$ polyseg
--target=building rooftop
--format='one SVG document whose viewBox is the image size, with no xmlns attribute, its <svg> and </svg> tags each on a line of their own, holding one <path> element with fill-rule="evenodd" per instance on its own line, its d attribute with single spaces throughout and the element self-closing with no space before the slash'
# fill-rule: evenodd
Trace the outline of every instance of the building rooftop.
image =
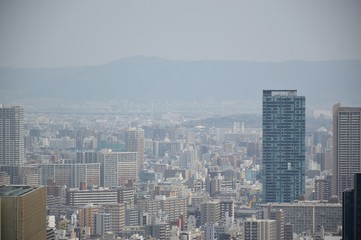
<svg viewBox="0 0 361 240">
<path fill-rule="evenodd" d="M 299 201 L 283 203 L 271 203 L 259 204 L 264 207 L 269 206 L 285 206 L 283 207 L 292 206 L 324 206 L 339 207 L 343 205 L 340 203 L 332 203 L 324 201 L 320 201 L 316 200 L 314 201 Z"/>
<path fill-rule="evenodd" d="M 297 90 L 263 90 L 263 96 L 297 96 Z"/>
<path fill-rule="evenodd" d="M 0 186 L 0 197 L 4 197 L 13 196 L 15 197 L 24 195 L 30 192 L 39 188 L 39 187 L 30 186 L 22 185 L 4 185 Z"/>
</svg>

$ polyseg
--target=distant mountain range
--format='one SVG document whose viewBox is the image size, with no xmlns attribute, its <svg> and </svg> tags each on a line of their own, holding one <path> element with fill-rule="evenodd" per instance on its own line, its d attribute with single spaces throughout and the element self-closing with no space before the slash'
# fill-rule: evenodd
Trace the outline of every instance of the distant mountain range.
<svg viewBox="0 0 361 240">
<path fill-rule="evenodd" d="M 117 60 L 103 65 L 93 66 L 55 68 L 30 68 L 26 69 L 14 68 L 0 68 L 0 102 L 3 97 L 20 98 L 24 99 L 38 97 L 77 100 L 86 100 L 123 99 L 145 101 L 152 99 L 157 100 L 190 100 L 213 99 L 217 100 L 232 99 L 261 102 L 263 89 L 296 89 L 300 95 L 305 95 L 308 104 L 330 106 L 337 102 L 361 106 L 361 60 L 322 61 L 316 62 L 294 61 L 277 63 L 267 62 L 221 61 L 206 60 L 198 61 L 165 60 L 160 58 L 136 56 Z"/>
</svg>

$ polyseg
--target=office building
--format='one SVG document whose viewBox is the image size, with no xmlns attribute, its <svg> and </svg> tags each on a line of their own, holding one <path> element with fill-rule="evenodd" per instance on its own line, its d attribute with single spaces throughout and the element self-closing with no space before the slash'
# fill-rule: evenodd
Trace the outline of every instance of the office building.
<svg viewBox="0 0 361 240">
<path fill-rule="evenodd" d="M 218 202 L 206 202 L 208 203 L 203 203 L 201 206 L 201 225 L 203 226 L 207 223 L 215 223 L 219 222 L 221 218 L 220 209 L 220 203 Z"/>
<path fill-rule="evenodd" d="M 206 191 L 211 195 L 209 196 L 214 197 L 221 192 L 222 188 L 221 189 L 222 185 L 223 179 L 219 174 L 218 176 L 211 178 L 213 177 L 209 176 L 206 179 Z"/>
<path fill-rule="evenodd" d="M 113 187 L 122 186 L 134 183 L 138 177 L 138 165 L 137 160 L 138 162 L 137 152 L 109 152 L 105 153 L 101 153 L 99 156 L 101 161 L 103 165 L 103 187 Z"/>
<path fill-rule="evenodd" d="M 343 193 L 343 199 L 342 206 L 343 212 L 342 216 L 343 220 L 342 224 L 343 226 L 343 231 L 342 240 L 354 240 L 358 239 L 361 235 L 361 173 L 355 173 L 354 176 L 354 189 L 346 189 Z"/>
<path fill-rule="evenodd" d="M 133 206 L 135 202 L 135 192 L 134 188 L 130 188 L 120 187 L 122 188 L 117 188 L 118 194 L 118 202 L 120 203 L 124 203 L 128 206 Z"/>
<path fill-rule="evenodd" d="M 263 202 L 291 202 L 304 195 L 305 191 L 305 96 L 297 96 L 297 90 L 263 90 L 263 166 L 262 170 L 263 196 Z"/>
<path fill-rule="evenodd" d="M 98 204 L 105 204 L 118 203 L 118 194 L 117 190 L 101 189 L 91 190 L 87 190 L 71 189 L 67 191 L 66 196 L 67 196 L 66 203 L 68 205 L 80 206 L 85 205 L 89 203 Z"/>
<path fill-rule="evenodd" d="M 353 174 L 361 171 L 361 108 L 347 107 L 343 107 L 338 103 L 333 106 L 333 152 L 334 156 L 333 171 L 335 188 L 333 193 L 341 199 L 343 191 L 349 188 L 353 188 Z"/>
<path fill-rule="evenodd" d="M 171 238 L 171 234 L 170 225 L 166 223 L 158 223 L 160 224 L 146 225 L 145 228 L 145 238 L 152 237 L 159 240 L 170 240 Z"/>
<path fill-rule="evenodd" d="M 129 128 L 126 132 L 126 146 L 127 152 L 136 152 L 137 154 L 138 170 L 142 169 L 144 161 L 144 147 L 145 143 L 144 136 L 144 130 L 140 128 Z"/>
<path fill-rule="evenodd" d="M 269 219 L 277 221 L 276 222 L 276 239 L 280 240 L 284 240 L 284 224 L 285 226 L 284 218 L 285 218 L 283 210 L 281 209 L 275 210 L 277 209 L 271 209 L 269 213 Z"/>
<path fill-rule="evenodd" d="M 60 138 L 49 139 L 49 148 L 58 150 L 75 149 L 76 145 L 76 140 L 69 137 L 64 137 L 59 139 Z"/>
<path fill-rule="evenodd" d="M 27 164 L 21 167 L 21 176 L 22 184 L 31 186 L 40 185 L 40 178 L 39 169 L 37 164 Z"/>
<path fill-rule="evenodd" d="M 82 164 L 39 164 L 40 174 L 40 182 L 42 185 L 46 185 L 49 179 L 53 180 L 57 185 L 71 187 L 71 188 L 80 187 L 80 183 L 85 183 L 86 186 L 100 186 L 100 163 L 92 163 Z"/>
<path fill-rule="evenodd" d="M 8 174 L 5 172 L 0 171 L 0 185 L 10 185 L 10 178 L 9 174 Z"/>
<path fill-rule="evenodd" d="M 244 230 L 243 234 L 244 238 L 242 239 L 247 240 L 275 240 L 277 239 L 276 228 L 276 221 L 274 220 L 264 220 L 251 219 L 244 221 L 243 230 Z"/>
<path fill-rule="evenodd" d="M 85 228 L 89 229 L 91 234 L 95 234 L 96 230 L 95 225 L 95 215 L 101 212 L 101 205 L 94 205 L 91 203 L 88 204 L 79 208 L 78 218 L 79 222 L 78 223 L 80 228 Z"/>
<path fill-rule="evenodd" d="M 333 187 L 333 175 L 331 174 L 328 175 L 315 178 L 315 184 L 314 199 L 317 200 L 328 200 L 332 197 Z"/>
<path fill-rule="evenodd" d="M 103 209 L 104 212 L 110 214 L 110 231 L 114 232 L 116 235 L 120 235 L 125 225 L 125 204 L 123 203 L 116 203 L 114 204 L 106 204 L 102 205 Z"/>
<path fill-rule="evenodd" d="M 10 177 L 10 184 L 19 185 L 19 184 L 23 184 L 22 181 L 22 168 L 24 165 L 11 166 L 7 166 L 3 165 L 2 167 L 0 164 L 0 170 Z"/>
<path fill-rule="evenodd" d="M 189 148 L 182 150 L 179 157 L 179 167 L 182 169 L 194 169 L 197 165 L 198 160 L 197 159 L 197 151 L 194 149 L 190 147 Z"/>
<path fill-rule="evenodd" d="M 145 209 L 148 214 L 153 215 L 157 215 L 161 209 L 162 213 L 169 215 L 168 216 L 169 223 L 170 222 L 174 222 L 178 220 L 180 216 L 186 214 L 187 212 L 187 198 L 167 197 L 161 195 L 157 195 L 154 200 L 147 200 L 145 203 Z"/>
<path fill-rule="evenodd" d="M 284 227 L 284 240 L 293 240 L 293 225 L 291 224 L 285 224 Z"/>
<path fill-rule="evenodd" d="M 159 156 L 163 157 L 166 153 L 170 155 L 168 156 L 174 156 L 178 154 L 182 149 L 183 148 L 183 144 L 179 141 L 175 142 L 176 141 L 153 141 L 153 155 L 155 156 Z"/>
<path fill-rule="evenodd" d="M 0 103 L 0 165 L 7 166 L 13 166 L 22 165 L 24 162 L 24 111 L 21 106 L 5 107 Z"/>
<path fill-rule="evenodd" d="M 315 154 L 313 160 L 316 163 L 320 165 L 320 171 L 322 171 L 326 170 L 325 165 L 326 167 L 325 158 L 325 153 L 323 152 L 318 152 L 316 153 Z"/>
<path fill-rule="evenodd" d="M 231 200 L 221 200 L 219 204 L 220 204 L 220 218 L 225 220 L 227 224 L 233 224 L 234 220 L 234 202 Z"/>
<path fill-rule="evenodd" d="M 99 162 L 98 157 L 99 153 L 98 152 L 90 151 L 78 151 L 76 154 L 76 159 L 77 163 L 97 163 Z"/>
<path fill-rule="evenodd" d="M 47 219 L 47 230 L 46 228 L 47 235 L 46 240 L 56 240 L 55 234 L 56 230 L 56 223 L 55 216 L 49 216 L 48 214 Z"/>
<path fill-rule="evenodd" d="M 96 214 L 95 215 L 95 234 L 102 236 L 105 236 L 105 234 L 111 231 L 111 218 L 109 213 L 98 213 Z"/>
<path fill-rule="evenodd" d="M 46 200 L 47 196 L 45 187 L 37 187 L 14 185 L 10 185 L 8 186 L 0 186 L 0 239 L 36 240 L 41 239 L 46 239 L 47 235 L 47 221 Z"/>
<path fill-rule="evenodd" d="M 128 226 L 138 226 L 143 224 L 140 224 L 140 210 L 137 208 L 126 208 L 125 211 L 125 225 Z"/>
<path fill-rule="evenodd" d="M 215 239 L 214 223 L 206 223 L 204 227 L 205 231 L 204 229 L 205 235 L 205 240 L 211 240 Z"/>
<path fill-rule="evenodd" d="M 273 210 L 273 209 L 278 210 L 282 209 L 284 213 L 284 222 L 293 225 L 293 231 L 298 234 L 304 232 L 310 231 L 311 233 L 315 233 L 317 226 L 323 226 L 325 231 L 329 233 L 336 234 L 338 233 L 338 229 L 342 224 L 342 205 L 339 203 L 328 203 L 316 201 L 300 201 L 302 202 L 286 203 L 277 203 L 263 204 L 261 205 L 267 208 Z"/>
</svg>

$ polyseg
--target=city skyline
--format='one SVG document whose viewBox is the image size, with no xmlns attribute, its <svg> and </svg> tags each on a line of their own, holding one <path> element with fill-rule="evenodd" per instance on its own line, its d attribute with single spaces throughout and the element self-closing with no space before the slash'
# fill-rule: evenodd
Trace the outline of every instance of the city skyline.
<svg viewBox="0 0 361 240">
<path fill-rule="evenodd" d="M 46 185 L 48 190 L 47 205 L 50 219 L 60 225 L 48 225 L 47 233 L 70 237 L 82 231 L 88 236 L 97 233 L 105 236 L 110 228 L 116 236 L 149 235 L 158 236 L 157 230 L 163 231 L 161 239 L 181 239 L 184 234 L 203 236 L 208 240 L 233 236 L 256 234 L 255 228 L 248 228 L 246 223 L 261 224 L 272 221 L 272 227 L 263 236 L 288 240 L 291 234 L 321 236 L 328 234 L 339 235 L 342 222 L 342 205 L 339 199 L 331 195 L 332 188 L 316 184 L 317 179 L 333 180 L 327 177 L 332 171 L 332 119 L 321 116 L 311 116 L 306 120 L 305 96 L 299 95 L 297 90 L 283 90 L 263 90 L 263 132 L 259 122 L 254 124 L 254 118 L 234 117 L 220 124 L 216 121 L 203 125 L 198 121 L 184 123 L 182 114 L 165 114 L 149 119 L 149 115 L 138 116 L 125 114 L 120 116 L 104 112 L 96 116 L 73 113 L 56 115 L 36 113 L 24 120 L 25 161 L 23 165 L 9 166 L 0 166 L 0 184 Z M 280 208 L 284 210 L 284 218 L 272 216 L 272 212 Z M 138 153 L 144 154 L 144 164 L 139 164 Z M 95 221 L 100 221 L 109 226 L 102 229 Z M 62 226 L 67 222 L 70 228 L 66 233 Z M 306 121 L 310 122 L 305 135 Z M 175 226 L 179 231 L 171 231 Z M 234 228 L 238 231 L 228 232 Z"/>
<path fill-rule="evenodd" d="M 2 238 L 16 234 L 21 238 L 54 240 L 59 239 L 126 239 L 193 240 L 264 239 L 273 240 L 316 239 L 339 238 L 361 228 L 357 213 L 360 206 L 361 154 L 361 13 L 361 1 L 313 0 L 296 1 L 208 0 L 183 1 L 81 0 L 48 1 L 44 0 L 22 1 L 0 1 L 0 234 Z"/>
</svg>

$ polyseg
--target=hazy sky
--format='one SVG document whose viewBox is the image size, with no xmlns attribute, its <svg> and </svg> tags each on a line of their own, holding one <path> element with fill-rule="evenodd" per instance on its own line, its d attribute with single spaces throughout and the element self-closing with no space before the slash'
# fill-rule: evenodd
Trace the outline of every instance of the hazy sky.
<svg viewBox="0 0 361 240">
<path fill-rule="evenodd" d="M 352 59 L 361 59 L 361 1 L 311 0 L 298 1 L 288 0 L 249 0 L 216 0 L 185 0 L 181 1 L 163 0 L 95 1 L 91 0 L 65 1 L 34 0 L 30 1 L 8 1 L 0 0 L 0 66 L 23 67 L 49 67 L 103 64 L 119 58 L 137 55 L 154 56 L 169 59 L 183 59 L 187 60 L 208 59 L 260 61 Z"/>
</svg>

